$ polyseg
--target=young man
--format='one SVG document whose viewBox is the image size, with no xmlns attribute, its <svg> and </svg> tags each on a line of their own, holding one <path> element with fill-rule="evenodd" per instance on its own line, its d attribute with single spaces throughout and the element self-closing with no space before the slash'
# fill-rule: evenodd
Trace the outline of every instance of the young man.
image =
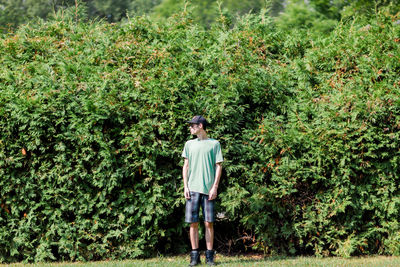
<svg viewBox="0 0 400 267">
<path fill-rule="evenodd" d="M 182 171 L 184 186 L 184 195 L 186 199 L 186 206 L 185 221 L 190 224 L 190 239 L 192 248 L 190 267 L 200 263 L 199 242 L 198 226 L 199 220 L 199 210 L 201 205 L 203 213 L 205 227 L 206 247 L 207 245 L 206 258 L 207 264 L 214 265 L 214 252 L 213 248 L 214 234 L 213 222 L 215 221 L 214 203 L 217 196 L 217 190 L 221 175 L 223 158 L 219 141 L 214 139 L 208 138 L 206 130 L 207 122 L 205 118 L 201 116 L 194 116 L 191 121 L 188 121 L 191 134 L 198 137 L 186 142 L 182 155 L 184 158 L 183 173 Z"/>
</svg>

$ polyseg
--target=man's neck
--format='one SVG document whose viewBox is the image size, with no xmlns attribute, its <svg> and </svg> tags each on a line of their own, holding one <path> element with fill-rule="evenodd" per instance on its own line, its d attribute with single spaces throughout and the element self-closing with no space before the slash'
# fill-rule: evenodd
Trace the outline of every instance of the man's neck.
<svg viewBox="0 0 400 267">
<path fill-rule="evenodd" d="M 207 133 L 205 131 L 201 131 L 197 136 L 198 139 L 200 140 L 204 140 L 208 139 Z"/>
</svg>

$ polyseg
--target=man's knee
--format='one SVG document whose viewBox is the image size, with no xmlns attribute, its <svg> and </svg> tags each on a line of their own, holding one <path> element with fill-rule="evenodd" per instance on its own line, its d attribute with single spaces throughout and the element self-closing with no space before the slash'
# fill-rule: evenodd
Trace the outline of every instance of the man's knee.
<svg viewBox="0 0 400 267">
<path fill-rule="evenodd" d="M 190 226 L 192 228 L 196 228 L 194 229 L 198 228 L 198 222 L 194 223 L 191 223 Z"/>
<path fill-rule="evenodd" d="M 213 226 L 213 222 L 204 222 L 205 227 L 208 228 L 212 228 Z"/>
</svg>

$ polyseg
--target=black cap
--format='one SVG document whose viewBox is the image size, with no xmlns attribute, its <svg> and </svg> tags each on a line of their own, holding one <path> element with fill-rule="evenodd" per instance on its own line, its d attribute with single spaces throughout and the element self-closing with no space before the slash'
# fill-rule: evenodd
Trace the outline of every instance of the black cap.
<svg viewBox="0 0 400 267">
<path fill-rule="evenodd" d="M 206 127 L 208 124 L 207 120 L 202 116 L 201 115 L 197 115 L 193 117 L 191 121 L 187 121 L 187 123 L 194 124 L 198 124 L 200 123 L 204 125 L 202 126 Z"/>
</svg>

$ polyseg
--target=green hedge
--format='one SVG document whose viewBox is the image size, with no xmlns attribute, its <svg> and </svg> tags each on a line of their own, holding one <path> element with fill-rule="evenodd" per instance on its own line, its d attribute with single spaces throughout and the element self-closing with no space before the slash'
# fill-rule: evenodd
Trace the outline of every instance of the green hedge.
<svg viewBox="0 0 400 267">
<path fill-rule="evenodd" d="M 259 248 L 271 253 L 280 253 L 349 256 L 353 255 L 374 254 L 400 255 L 400 193 L 399 189 L 400 157 L 399 141 L 400 127 L 400 26 L 397 17 L 379 13 L 376 20 L 366 23 L 354 22 L 341 25 L 325 39 L 313 40 L 303 56 L 287 62 L 281 73 L 281 79 L 294 95 L 281 106 L 282 113 L 266 112 L 258 128 L 246 131 L 245 136 L 250 140 L 245 154 L 252 156 L 239 187 L 229 188 L 224 203 L 227 209 L 242 209 L 237 213 L 232 211 L 243 224 L 254 229 L 259 241 Z M 239 194 L 246 200 L 232 207 L 229 203 Z"/>
<path fill-rule="evenodd" d="M 68 12 L 50 22 L 23 26 L 15 32 L 3 36 L 0 43 L 0 262 L 68 260 L 90 260 L 142 257 L 160 253 L 188 250 L 187 235 L 183 221 L 184 203 L 181 176 L 183 143 L 191 137 L 184 122 L 194 114 L 204 114 L 211 121 L 210 136 L 221 141 L 225 158 L 220 198 L 220 210 L 226 212 L 227 219 L 220 223 L 251 231 L 255 241 L 252 247 L 271 253 L 334 255 L 378 254 L 399 254 L 400 229 L 398 224 L 400 204 L 398 175 L 399 149 L 399 25 L 393 22 L 399 19 L 382 13 L 370 22 L 355 21 L 340 25 L 326 38 L 312 40 L 304 33 L 286 33 L 278 31 L 270 20 L 260 16 L 245 17 L 231 30 L 223 24 L 205 30 L 193 24 L 188 13 L 175 16 L 165 23 L 155 24 L 145 18 L 135 18 L 122 25 L 83 21 Z"/>
</svg>

